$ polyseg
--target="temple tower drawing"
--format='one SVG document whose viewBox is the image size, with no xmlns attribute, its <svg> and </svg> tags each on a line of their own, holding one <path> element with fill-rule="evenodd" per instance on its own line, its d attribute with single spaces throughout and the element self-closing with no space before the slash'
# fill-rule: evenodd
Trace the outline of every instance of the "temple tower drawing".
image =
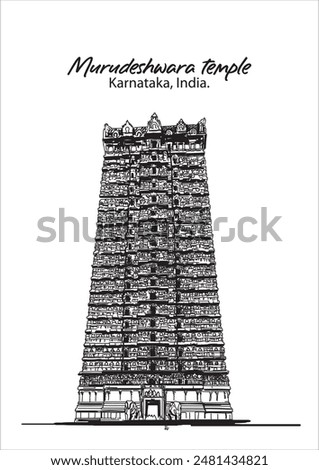
<svg viewBox="0 0 319 470">
<path fill-rule="evenodd" d="M 162 126 L 155 112 L 145 127 L 134 127 L 127 120 L 122 128 L 113 128 L 106 124 L 103 133 L 104 154 L 87 323 L 83 359 L 75 418 L 76 422 L 127 420 L 232 420 L 232 409 L 229 401 L 230 387 L 226 363 L 219 303 L 205 155 L 206 139 L 206 123 L 204 118 L 196 124 L 187 125 L 182 119 L 175 125 Z"/>
</svg>

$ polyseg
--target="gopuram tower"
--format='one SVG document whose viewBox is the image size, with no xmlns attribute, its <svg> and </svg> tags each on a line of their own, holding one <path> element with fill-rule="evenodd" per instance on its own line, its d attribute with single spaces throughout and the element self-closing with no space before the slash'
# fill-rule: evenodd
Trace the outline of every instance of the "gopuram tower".
<svg viewBox="0 0 319 470">
<path fill-rule="evenodd" d="M 120 128 L 112 128 L 106 124 L 103 135 L 104 155 L 88 314 L 83 359 L 76 411 L 76 422 L 127 420 L 192 420 L 232 420 L 232 409 L 229 402 L 230 387 L 225 361 L 225 353 L 219 305 L 205 155 L 206 137 L 205 118 L 196 124 L 186 125 L 182 119 L 175 125 L 163 126 L 155 113 L 145 127 L 133 127 L 128 121 Z"/>
</svg>

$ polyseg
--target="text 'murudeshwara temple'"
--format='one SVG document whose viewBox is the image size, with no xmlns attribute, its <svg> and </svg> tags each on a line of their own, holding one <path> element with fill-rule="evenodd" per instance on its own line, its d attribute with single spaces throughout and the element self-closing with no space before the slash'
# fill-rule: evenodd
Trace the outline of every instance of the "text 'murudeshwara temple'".
<svg viewBox="0 0 319 470">
<path fill-rule="evenodd" d="M 217 286 L 212 228 L 205 157 L 206 135 L 205 119 L 188 126 L 182 119 L 175 125 L 162 126 L 157 114 L 153 114 L 146 127 L 133 127 L 128 121 L 120 128 L 112 128 L 106 123 L 103 136 L 104 154 L 92 277 L 82 370 L 78 390 L 79 399 L 76 411 L 76 421 L 100 421 L 156 419 L 163 420 L 232 420 L 232 409 L 229 402 L 230 388 L 226 364 Z"/>
</svg>

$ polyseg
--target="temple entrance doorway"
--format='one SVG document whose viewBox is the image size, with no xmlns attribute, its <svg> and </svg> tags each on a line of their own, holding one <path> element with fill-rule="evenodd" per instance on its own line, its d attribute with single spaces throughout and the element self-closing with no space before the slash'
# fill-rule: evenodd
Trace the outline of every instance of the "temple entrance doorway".
<svg viewBox="0 0 319 470">
<path fill-rule="evenodd" d="M 144 402 L 145 415 L 145 419 L 162 419 L 161 412 L 161 400 L 159 399 L 145 399 Z"/>
</svg>

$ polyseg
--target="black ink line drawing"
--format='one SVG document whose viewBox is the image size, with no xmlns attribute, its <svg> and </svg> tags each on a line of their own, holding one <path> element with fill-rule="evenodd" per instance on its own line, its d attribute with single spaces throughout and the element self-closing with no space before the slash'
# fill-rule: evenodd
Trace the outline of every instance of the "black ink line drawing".
<svg viewBox="0 0 319 470">
<path fill-rule="evenodd" d="M 220 424 L 233 421 L 233 411 L 229 401 L 230 390 L 220 315 L 205 155 L 206 139 L 206 123 L 204 118 L 194 125 L 186 125 L 182 119 L 175 125 L 163 126 L 154 112 L 146 127 L 133 127 L 127 120 L 122 128 L 112 128 L 106 124 L 103 132 L 104 154 L 88 315 L 75 423 L 128 421 L 151 424 L 151 420 L 180 423 L 219 421 Z"/>
</svg>

